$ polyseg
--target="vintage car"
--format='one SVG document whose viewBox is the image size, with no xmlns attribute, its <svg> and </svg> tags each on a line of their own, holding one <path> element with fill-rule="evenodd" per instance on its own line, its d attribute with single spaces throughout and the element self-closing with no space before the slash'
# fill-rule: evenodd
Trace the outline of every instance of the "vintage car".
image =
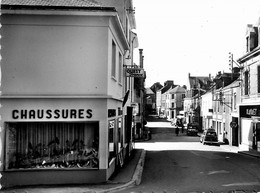
<svg viewBox="0 0 260 193">
<path fill-rule="evenodd" d="M 219 145 L 217 134 L 215 130 L 213 129 L 207 129 L 206 131 L 205 129 L 200 138 L 200 142 L 204 144 L 210 144 Z"/>
<path fill-rule="evenodd" d="M 190 135 L 197 136 L 198 134 L 198 125 L 189 123 L 187 126 L 187 135 L 190 136 Z"/>
</svg>

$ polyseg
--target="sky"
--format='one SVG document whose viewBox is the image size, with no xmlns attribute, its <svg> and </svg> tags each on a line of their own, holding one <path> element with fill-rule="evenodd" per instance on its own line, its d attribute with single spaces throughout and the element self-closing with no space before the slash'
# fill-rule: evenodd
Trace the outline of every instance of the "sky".
<svg viewBox="0 0 260 193">
<path fill-rule="evenodd" d="M 139 47 L 135 50 L 134 63 L 139 64 L 139 49 L 143 49 L 144 61 L 144 67 L 146 74 L 145 87 L 151 87 L 155 82 L 159 82 L 163 85 L 166 80 L 173 80 L 175 85 L 187 85 L 188 77 L 188 72 L 192 76 L 209 76 L 209 74 L 214 77 L 219 71 L 224 72 L 230 72 L 229 67 L 229 52 L 233 53 L 234 60 L 244 56 L 246 47 L 245 38 L 247 24 L 255 24 L 260 16 L 260 0 L 133 0 L 133 5 L 135 9 L 136 29 L 134 31 L 138 37 Z"/>
</svg>

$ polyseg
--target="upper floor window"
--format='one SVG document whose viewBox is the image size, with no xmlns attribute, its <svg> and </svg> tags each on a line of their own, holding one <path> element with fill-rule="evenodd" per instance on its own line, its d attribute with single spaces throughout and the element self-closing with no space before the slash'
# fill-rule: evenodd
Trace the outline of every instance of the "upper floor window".
<svg viewBox="0 0 260 193">
<path fill-rule="evenodd" d="M 237 98 L 236 94 L 235 92 L 233 96 L 234 98 L 234 110 L 236 110 L 237 100 L 236 102 Z"/>
<path fill-rule="evenodd" d="M 176 98 L 175 97 L 175 94 L 172 94 L 172 99 Z"/>
<path fill-rule="evenodd" d="M 118 75 L 118 77 L 119 75 L 118 80 L 121 85 L 122 81 L 122 76 L 123 72 L 122 74 L 123 64 L 122 55 L 123 54 L 119 53 L 119 66 L 118 70 L 119 70 Z"/>
<path fill-rule="evenodd" d="M 125 25 L 126 29 L 126 33 L 125 31 L 126 34 L 126 37 L 129 42 L 129 22 L 127 16 L 126 18 L 126 25 L 125 23 L 126 27 Z"/>
<path fill-rule="evenodd" d="M 258 89 L 258 93 L 260 93 L 260 66 L 257 66 L 257 77 Z"/>
<path fill-rule="evenodd" d="M 112 64 L 111 74 L 113 78 L 116 78 L 116 43 L 115 45 L 114 41 L 112 41 L 112 62 L 111 66 Z"/>
<path fill-rule="evenodd" d="M 244 94 L 247 95 L 249 94 L 249 72 L 247 71 L 245 71 L 244 76 L 244 85 L 245 83 L 244 88 Z"/>
</svg>

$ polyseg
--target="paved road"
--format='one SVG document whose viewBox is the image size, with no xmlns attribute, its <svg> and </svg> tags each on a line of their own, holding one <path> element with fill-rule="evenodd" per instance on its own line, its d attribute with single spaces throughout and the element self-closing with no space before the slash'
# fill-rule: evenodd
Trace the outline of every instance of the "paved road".
<svg viewBox="0 0 260 193">
<path fill-rule="evenodd" d="M 142 183 L 138 186 L 120 192 L 135 193 L 143 193 L 148 192 L 152 193 L 192 192 L 229 192 L 232 190 L 237 190 L 237 192 L 260 192 L 260 159 L 247 156 L 225 150 L 222 146 L 212 146 L 204 145 L 199 142 L 199 137 L 193 137 L 182 134 L 179 136 L 175 136 L 174 132 L 169 131 L 169 127 L 165 133 L 164 133 L 161 127 L 160 131 L 152 135 L 152 140 L 144 143 L 136 143 L 135 148 L 143 148 L 147 150 L 146 157 L 142 179 Z"/>
</svg>

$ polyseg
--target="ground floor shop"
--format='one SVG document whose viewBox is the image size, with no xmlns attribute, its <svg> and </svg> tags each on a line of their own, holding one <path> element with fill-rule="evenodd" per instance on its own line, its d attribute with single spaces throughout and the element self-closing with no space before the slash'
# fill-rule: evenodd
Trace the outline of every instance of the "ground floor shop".
<svg viewBox="0 0 260 193">
<path fill-rule="evenodd" d="M 240 133 L 241 137 L 240 138 L 240 144 L 241 148 L 260 152 L 260 105 L 242 105 L 244 106 L 240 106 L 239 111 L 240 109 L 240 123 L 241 121 Z"/>
<path fill-rule="evenodd" d="M 116 168 L 122 166 L 126 157 L 130 155 L 132 148 L 132 107 L 122 108 L 122 101 L 104 98 L 97 99 L 91 98 L 62 98 L 14 99 L 8 99 L 1 99 L 2 106 L 1 111 L 1 163 L 1 183 L 2 187 L 7 187 L 23 185 L 56 184 L 77 184 L 106 182 L 116 169 Z"/>
</svg>

